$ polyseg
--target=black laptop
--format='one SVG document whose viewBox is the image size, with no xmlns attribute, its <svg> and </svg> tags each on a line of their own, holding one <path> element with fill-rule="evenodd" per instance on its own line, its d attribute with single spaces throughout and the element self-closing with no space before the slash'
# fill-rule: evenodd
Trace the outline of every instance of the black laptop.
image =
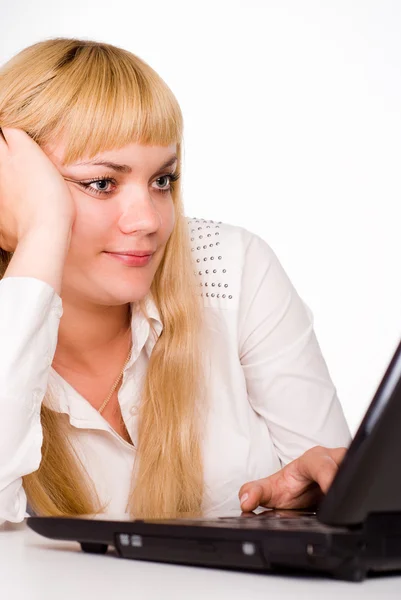
<svg viewBox="0 0 401 600">
<path fill-rule="evenodd" d="M 104 553 L 113 545 L 118 556 L 123 558 L 272 573 L 294 573 L 311 572 L 351 581 L 361 581 L 369 574 L 401 571 L 401 342 L 394 354 L 370 405 L 329 490 L 316 511 L 274 510 L 211 518 L 180 519 L 114 520 L 107 515 L 74 517 L 28 517 L 27 525 L 40 534 L 53 539 L 78 541 L 85 552 Z"/>
</svg>

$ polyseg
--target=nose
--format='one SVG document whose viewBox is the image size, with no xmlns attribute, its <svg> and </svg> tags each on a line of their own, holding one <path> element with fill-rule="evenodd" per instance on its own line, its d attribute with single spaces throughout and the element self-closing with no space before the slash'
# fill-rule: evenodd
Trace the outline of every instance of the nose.
<svg viewBox="0 0 401 600">
<path fill-rule="evenodd" d="M 159 211 L 158 204 L 147 189 L 137 185 L 134 191 L 131 190 L 122 201 L 121 214 L 119 220 L 119 226 L 122 232 L 129 234 L 139 230 L 148 233 L 156 232 L 162 224 L 162 217 Z"/>
</svg>

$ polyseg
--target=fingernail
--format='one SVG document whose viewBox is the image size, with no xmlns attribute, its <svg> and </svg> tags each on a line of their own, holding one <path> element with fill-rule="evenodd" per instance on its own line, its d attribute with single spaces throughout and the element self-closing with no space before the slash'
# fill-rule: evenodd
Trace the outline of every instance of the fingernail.
<svg viewBox="0 0 401 600">
<path fill-rule="evenodd" d="M 245 494 L 244 493 L 240 499 L 240 505 L 242 506 L 244 502 L 248 499 L 249 495 L 250 494 L 246 493 Z"/>
</svg>

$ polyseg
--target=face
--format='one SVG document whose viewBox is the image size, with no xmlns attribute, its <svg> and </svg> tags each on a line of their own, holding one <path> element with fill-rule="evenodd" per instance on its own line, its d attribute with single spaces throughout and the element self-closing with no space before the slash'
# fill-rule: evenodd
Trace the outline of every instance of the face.
<svg viewBox="0 0 401 600">
<path fill-rule="evenodd" d="M 174 174 L 178 165 L 175 158 L 176 146 L 147 146 L 131 144 L 116 150 L 106 151 L 90 159 L 85 158 L 69 166 L 63 165 L 63 144 L 43 149 L 65 179 L 76 205 L 76 219 L 73 227 L 70 247 L 65 264 L 61 294 L 64 300 L 82 304 L 121 305 L 141 299 L 147 294 L 174 226 L 175 217 L 171 191 L 174 185 Z M 112 253 L 141 250 L 152 252 L 151 258 L 143 265 L 133 265 Z M 109 164 L 95 165 L 101 161 Z M 163 167 L 166 162 L 171 165 Z"/>
</svg>

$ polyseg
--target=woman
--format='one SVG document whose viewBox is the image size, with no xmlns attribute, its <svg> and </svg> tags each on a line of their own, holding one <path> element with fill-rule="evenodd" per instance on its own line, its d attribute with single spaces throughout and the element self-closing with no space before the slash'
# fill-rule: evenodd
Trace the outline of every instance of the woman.
<svg viewBox="0 0 401 600">
<path fill-rule="evenodd" d="M 252 511 L 258 506 L 290 507 L 310 506 L 327 490 L 349 443 L 349 431 L 313 329 L 312 313 L 299 297 L 267 242 L 243 228 L 185 216 L 179 186 L 183 124 L 178 102 L 164 81 L 143 60 L 114 45 L 59 37 L 32 45 L 13 57 L 0 71 L 0 340 L 0 519 L 18 522 L 26 516 L 27 503 L 36 514 L 53 515 L 127 512 L 136 517 L 226 514 L 234 510 Z"/>
</svg>

